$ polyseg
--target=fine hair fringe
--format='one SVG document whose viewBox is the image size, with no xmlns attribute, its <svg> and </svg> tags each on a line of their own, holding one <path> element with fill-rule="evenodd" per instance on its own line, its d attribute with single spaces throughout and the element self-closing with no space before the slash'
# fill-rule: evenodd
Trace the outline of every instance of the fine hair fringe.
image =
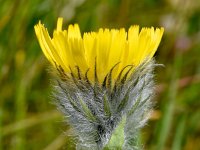
<svg viewBox="0 0 200 150">
<path fill-rule="evenodd" d="M 70 74 L 66 74 L 61 67 L 57 66 L 58 74 L 53 83 L 54 89 L 53 94 L 54 98 L 54 102 L 58 108 L 58 109 L 62 111 L 69 125 L 74 129 L 75 133 L 74 133 L 77 140 L 77 149 L 88 149 L 101 150 L 109 141 L 115 128 L 116 128 L 121 121 L 123 117 L 126 117 L 127 123 L 126 121 L 124 130 L 125 140 L 123 147 L 124 150 L 132 150 L 141 149 L 141 147 L 137 141 L 137 133 L 141 127 L 145 125 L 150 115 L 153 104 L 151 100 L 154 92 L 154 79 L 153 70 L 156 65 L 153 59 L 152 60 L 144 62 L 132 71 L 133 67 L 131 64 L 125 67 L 121 72 L 116 80 L 112 79 L 113 70 L 118 64 L 115 65 L 106 76 L 103 83 L 99 83 L 97 75 L 96 76 L 95 84 L 91 84 L 87 77 L 87 72 L 83 75 L 77 65 L 78 76 L 75 76 L 73 72 Z"/>
</svg>

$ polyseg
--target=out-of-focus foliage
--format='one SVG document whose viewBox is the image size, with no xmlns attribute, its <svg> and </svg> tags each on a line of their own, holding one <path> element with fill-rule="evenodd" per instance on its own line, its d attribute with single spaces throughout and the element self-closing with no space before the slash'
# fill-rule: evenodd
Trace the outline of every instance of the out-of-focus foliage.
<svg viewBox="0 0 200 150">
<path fill-rule="evenodd" d="M 156 55 L 157 62 L 166 65 L 156 69 L 156 76 L 157 86 L 155 99 L 156 103 L 155 110 L 149 123 L 144 129 L 140 136 L 143 143 L 145 143 L 145 149 L 156 150 L 163 150 L 167 149 L 178 150 L 200 150 L 200 144 L 200 64 L 200 0 L 96 0 L 62 0 L 58 1 L 50 0 L 0 0 L 0 149 L 30 150 L 43 149 L 49 150 L 64 149 L 74 149 L 74 140 L 68 136 L 73 132 L 67 125 L 62 122 L 62 115 L 56 110 L 54 105 L 52 105 L 51 96 L 50 76 L 47 72 L 48 64 L 41 51 L 33 30 L 33 26 L 40 20 L 45 24 L 49 31 L 52 31 L 59 16 L 64 17 L 66 28 L 69 23 L 78 23 L 83 31 L 97 30 L 99 27 L 116 28 L 125 27 L 126 29 L 133 24 L 138 24 L 141 26 L 161 26 L 165 27 L 165 33 L 163 39 Z"/>
</svg>

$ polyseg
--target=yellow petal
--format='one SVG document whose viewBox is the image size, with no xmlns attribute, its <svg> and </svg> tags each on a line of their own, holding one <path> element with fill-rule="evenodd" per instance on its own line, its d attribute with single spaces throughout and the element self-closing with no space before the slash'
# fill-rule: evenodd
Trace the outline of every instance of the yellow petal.
<svg viewBox="0 0 200 150">
<path fill-rule="evenodd" d="M 113 70 L 112 79 L 116 80 L 120 72 L 129 65 L 133 65 L 135 68 L 145 61 L 149 61 L 155 53 L 161 40 L 164 30 L 163 28 L 156 28 L 155 31 L 153 27 L 149 28 L 143 28 L 139 32 L 139 26 L 131 26 L 127 33 L 124 28 L 119 30 L 115 29 L 101 29 L 97 32 L 84 33 L 82 38 L 80 30 L 78 24 L 73 25 L 69 25 L 68 30 L 62 30 L 63 19 L 59 17 L 57 24 L 57 28 L 53 34 L 53 38 L 50 37 L 45 27 L 39 22 L 38 25 L 35 25 L 35 31 L 40 45 L 44 54 L 51 63 L 56 67 L 61 66 L 67 74 L 72 72 L 78 77 L 77 66 L 78 66 L 83 76 L 87 73 L 88 78 L 90 82 L 94 83 L 95 69 L 95 64 L 98 78 L 100 83 L 102 83 L 107 74 L 110 72 L 111 68 L 115 67 Z M 132 73 L 134 70 L 132 68 Z M 119 64 L 116 66 L 114 65 Z"/>
</svg>

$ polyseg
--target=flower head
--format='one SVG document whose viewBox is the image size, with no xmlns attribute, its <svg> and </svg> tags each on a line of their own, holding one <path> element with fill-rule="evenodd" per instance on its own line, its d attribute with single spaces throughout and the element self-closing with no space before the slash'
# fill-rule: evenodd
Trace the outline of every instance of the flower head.
<svg viewBox="0 0 200 150">
<path fill-rule="evenodd" d="M 92 32 L 84 33 L 82 37 L 80 31 L 78 24 L 73 25 L 69 25 L 68 30 L 62 30 L 62 25 L 63 19 L 59 17 L 57 24 L 57 29 L 53 33 L 53 38 L 50 37 L 46 28 L 40 23 L 34 27 L 41 47 L 47 59 L 51 62 L 54 67 L 60 66 L 64 71 L 67 74 L 73 73 L 77 78 L 80 71 L 83 76 L 87 71 L 87 76 L 90 82 L 94 84 L 95 72 L 95 66 L 96 68 L 96 74 L 99 82 L 102 83 L 108 74 L 111 69 L 115 66 L 113 70 L 112 79 L 116 79 L 124 68 L 129 65 L 133 67 L 132 71 L 143 62 L 148 60 L 152 58 L 157 49 L 162 37 L 164 29 L 160 28 L 154 29 L 153 27 L 149 28 L 142 28 L 140 32 L 139 26 L 131 26 L 127 33 L 124 28 L 118 29 L 104 29 L 100 28 L 98 32 Z M 76 70 L 78 66 L 79 70 Z"/>
<path fill-rule="evenodd" d="M 46 28 L 39 22 L 35 27 L 35 31 L 41 47 L 44 53 L 47 58 L 58 72 L 60 74 L 54 89 L 56 89 L 54 93 L 57 106 L 68 118 L 68 122 L 74 129 L 79 141 L 77 145 L 77 149 L 100 149 L 104 148 L 111 138 L 115 129 L 119 126 L 123 128 L 124 136 L 123 149 L 135 149 L 135 139 L 137 130 L 144 125 L 151 111 L 152 105 L 151 98 L 153 94 L 153 88 L 154 84 L 152 71 L 155 65 L 152 58 L 157 49 L 162 37 L 164 28 L 143 28 L 139 31 L 139 26 L 131 26 L 127 33 L 124 28 L 120 29 L 101 29 L 97 32 L 92 32 L 84 33 L 82 37 L 78 25 L 69 25 L 68 30 L 62 30 L 62 25 L 63 19 L 59 17 L 57 24 L 57 28 L 53 33 L 53 38 L 50 37 Z"/>
</svg>

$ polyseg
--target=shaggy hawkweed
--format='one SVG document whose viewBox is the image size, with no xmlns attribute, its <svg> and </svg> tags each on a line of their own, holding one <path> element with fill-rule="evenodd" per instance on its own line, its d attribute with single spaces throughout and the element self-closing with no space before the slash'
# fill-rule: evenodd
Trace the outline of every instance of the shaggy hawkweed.
<svg viewBox="0 0 200 150">
<path fill-rule="evenodd" d="M 113 29 L 101 29 L 97 32 L 92 32 L 84 33 L 82 37 L 78 25 L 69 25 L 68 30 L 62 30 L 62 25 L 63 19 L 59 17 L 57 24 L 57 28 L 53 33 L 53 38 L 50 37 L 46 28 L 39 22 L 35 27 L 35 31 L 41 47 L 45 55 L 53 66 L 57 73 L 57 77 L 55 85 L 55 90 L 54 94 L 58 108 L 62 111 L 67 118 L 67 120 L 74 130 L 77 138 L 77 149 L 99 149 L 108 148 L 113 149 L 122 148 L 126 150 L 137 149 L 137 131 L 144 125 L 148 118 L 153 104 L 150 100 L 153 94 L 154 85 L 152 72 L 155 65 L 152 58 L 159 44 L 163 34 L 164 28 L 143 28 L 139 32 L 139 26 L 131 26 L 127 33 L 124 28 L 119 30 Z"/>
</svg>

